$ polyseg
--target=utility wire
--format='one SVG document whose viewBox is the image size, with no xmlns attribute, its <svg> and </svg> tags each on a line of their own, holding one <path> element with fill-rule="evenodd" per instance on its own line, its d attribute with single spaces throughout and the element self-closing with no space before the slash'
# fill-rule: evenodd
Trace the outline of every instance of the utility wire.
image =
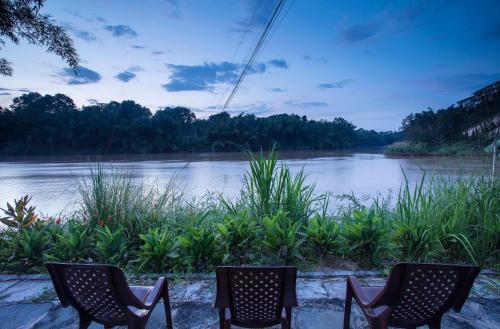
<svg viewBox="0 0 500 329">
<path fill-rule="evenodd" d="M 259 0 L 247 22 L 244 32 L 234 53 L 232 57 L 230 62 L 234 62 L 235 59 L 246 37 L 246 36 L 250 30 L 250 27 L 255 18 L 258 11 L 263 0 Z M 217 104 L 216 108 L 218 109 L 224 98 L 228 92 L 230 88 L 229 85 L 225 90 L 223 94 L 221 96 Z M 246 59 L 248 55 L 244 57 Z"/>
<path fill-rule="evenodd" d="M 233 98 L 240 86 L 243 80 L 251 68 L 269 33 L 284 5 L 287 0 L 278 0 L 273 13 L 265 27 L 251 55 L 243 69 L 231 93 L 225 103 L 223 109 L 224 112 L 227 109 Z"/>
</svg>

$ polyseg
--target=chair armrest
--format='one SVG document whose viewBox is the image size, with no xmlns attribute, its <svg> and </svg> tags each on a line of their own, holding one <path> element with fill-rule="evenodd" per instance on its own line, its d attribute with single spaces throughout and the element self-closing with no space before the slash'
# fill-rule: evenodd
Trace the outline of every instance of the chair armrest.
<svg viewBox="0 0 500 329">
<path fill-rule="evenodd" d="M 354 296 L 358 303 L 361 304 L 366 307 L 370 305 L 370 300 L 366 294 L 365 294 L 362 286 L 357 278 L 353 276 L 349 276 L 347 281 L 350 286 L 351 287 L 354 294 Z"/>
<path fill-rule="evenodd" d="M 160 277 L 155 284 L 153 290 L 149 295 L 145 303 L 146 309 L 152 309 L 163 295 L 164 289 L 168 289 L 168 285 L 167 287 L 164 286 L 168 284 L 166 279 L 164 277 Z"/>
</svg>

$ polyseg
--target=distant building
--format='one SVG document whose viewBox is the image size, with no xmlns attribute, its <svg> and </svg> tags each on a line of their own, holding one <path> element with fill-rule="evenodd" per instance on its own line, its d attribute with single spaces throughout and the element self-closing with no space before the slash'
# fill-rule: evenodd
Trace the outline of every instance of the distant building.
<svg viewBox="0 0 500 329">
<path fill-rule="evenodd" d="M 500 95 L 500 80 L 499 80 L 473 93 L 471 97 L 462 100 L 457 102 L 457 107 L 467 108 L 474 107 L 480 103 L 493 101 L 494 99 Z"/>
</svg>

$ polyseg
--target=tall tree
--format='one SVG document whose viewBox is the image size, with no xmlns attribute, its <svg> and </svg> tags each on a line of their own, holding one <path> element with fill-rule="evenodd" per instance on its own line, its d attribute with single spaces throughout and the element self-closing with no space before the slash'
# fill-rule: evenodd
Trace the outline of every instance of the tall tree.
<svg viewBox="0 0 500 329">
<path fill-rule="evenodd" d="M 20 39 L 25 39 L 31 44 L 46 47 L 47 51 L 54 53 L 66 61 L 68 65 L 76 70 L 79 62 L 78 54 L 73 45 L 73 41 L 67 34 L 63 27 L 57 25 L 52 18 L 48 15 L 41 14 L 40 11 L 44 4 L 45 0 L 0 0 L 0 49 L 4 47 L 7 39 L 15 44 L 19 44 Z M 13 74 L 12 63 L 4 58 L 0 58 L 0 74 L 9 76 Z"/>
</svg>

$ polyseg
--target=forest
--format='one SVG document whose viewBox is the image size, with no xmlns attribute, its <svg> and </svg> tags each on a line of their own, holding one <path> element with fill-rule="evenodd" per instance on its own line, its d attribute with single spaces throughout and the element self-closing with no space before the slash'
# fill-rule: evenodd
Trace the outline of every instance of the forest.
<svg viewBox="0 0 500 329">
<path fill-rule="evenodd" d="M 400 132 L 379 132 L 359 128 L 343 118 L 336 118 L 331 121 L 321 120 L 310 120 L 305 116 L 290 114 L 282 114 L 260 117 L 250 114 L 231 115 L 226 112 L 215 114 L 206 119 L 198 119 L 193 111 L 185 107 L 168 107 L 152 113 L 149 109 L 131 100 L 78 107 L 71 98 L 63 94 L 47 95 L 31 92 L 15 98 L 8 108 L 0 108 L 0 154 L 5 155 L 93 154 L 110 154 L 229 151 L 269 149 L 273 146 L 282 150 L 318 150 L 384 146 L 400 140 Z"/>
</svg>

